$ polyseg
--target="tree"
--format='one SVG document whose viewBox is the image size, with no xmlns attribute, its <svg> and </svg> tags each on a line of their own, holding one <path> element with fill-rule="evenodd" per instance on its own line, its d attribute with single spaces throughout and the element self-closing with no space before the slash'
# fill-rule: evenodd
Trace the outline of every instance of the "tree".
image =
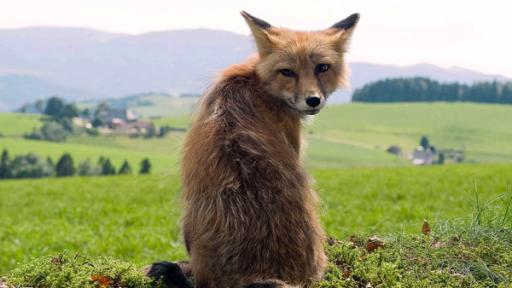
<svg viewBox="0 0 512 288">
<path fill-rule="evenodd" d="M 80 116 L 83 118 L 84 118 L 88 119 L 91 115 L 90 109 L 88 108 L 86 108 L 80 112 Z"/>
<path fill-rule="evenodd" d="M 490 103 L 512 103 L 509 88 L 512 82 L 502 83 L 496 81 L 475 83 L 470 85 L 455 83 L 442 83 L 426 78 L 417 77 L 413 78 L 406 78 L 386 79 L 367 84 L 360 88 L 355 90 L 352 96 L 353 102 L 418 102 L 447 101 L 451 102 L 458 101 L 464 101 Z"/>
<path fill-rule="evenodd" d="M 125 160 L 122 165 L 118 173 L 119 174 L 121 175 L 132 174 L 132 171 L 130 166 L 127 160 Z"/>
<path fill-rule="evenodd" d="M 140 164 L 140 167 L 139 174 L 149 174 L 151 170 L 151 164 L 148 158 L 144 158 Z"/>
<path fill-rule="evenodd" d="M 1 156 L 0 161 L 0 179 L 3 179 L 10 178 L 11 174 L 10 172 L 9 161 L 9 155 L 7 149 L 4 149 Z"/>
<path fill-rule="evenodd" d="M 73 160 L 70 154 L 66 153 L 59 160 L 56 167 L 56 173 L 57 177 L 65 177 L 74 175 L 75 171 Z"/>
<path fill-rule="evenodd" d="M 40 99 L 35 102 L 35 108 L 37 112 L 41 114 L 45 112 L 45 108 L 44 101 Z"/>
<path fill-rule="evenodd" d="M 25 155 L 19 155 L 14 158 L 10 164 L 11 178 L 35 178 L 48 177 L 53 175 L 53 167 L 49 166 L 42 158 L 34 154 L 30 153 Z"/>
<path fill-rule="evenodd" d="M 70 118 L 77 117 L 79 114 L 78 108 L 75 105 L 71 104 L 67 104 L 63 106 L 59 114 L 58 118 Z"/>
<path fill-rule="evenodd" d="M 156 136 L 157 135 L 157 131 L 153 123 L 152 122 L 146 130 L 145 138 L 152 138 Z"/>
<path fill-rule="evenodd" d="M 64 118 L 57 119 L 56 123 L 60 124 L 65 131 L 71 133 L 73 133 L 74 129 L 75 128 L 73 123 L 71 119 L 71 118 L 64 117 Z"/>
<path fill-rule="evenodd" d="M 46 106 L 44 114 L 51 116 L 55 118 L 59 118 L 61 114 L 61 112 L 64 106 L 64 102 L 63 100 L 59 98 L 54 96 L 49 99 Z"/>
<path fill-rule="evenodd" d="M 49 155 L 46 160 L 46 164 L 49 169 L 51 169 L 52 173 L 53 174 L 54 174 L 55 168 L 54 162 L 53 161 L 51 157 Z"/>
<path fill-rule="evenodd" d="M 420 140 L 420 146 L 424 148 L 423 149 L 427 150 L 430 146 L 429 140 L 427 136 L 422 136 Z"/>
<path fill-rule="evenodd" d="M 112 164 L 109 158 L 106 158 L 103 163 L 101 171 L 101 175 L 114 175 L 116 174 L 116 170 L 114 166 Z"/>
<path fill-rule="evenodd" d="M 78 175 L 83 176 L 90 176 L 99 175 L 101 172 L 99 167 L 95 165 L 93 165 L 89 159 L 86 160 L 81 162 L 78 167 Z"/>
<path fill-rule="evenodd" d="M 97 107 L 94 112 L 94 118 L 92 124 L 95 127 L 99 127 L 103 125 L 107 124 L 108 116 L 110 109 L 109 105 L 105 102 L 101 102 Z"/>
<path fill-rule="evenodd" d="M 444 164 L 445 160 L 445 156 L 443 152 L 439 153 L 439 154 L 437 163 L 441 165 Z"/>
<path fill-rule="evenodd" d="M 106 160 L 106 157 L 105 157 L 101 155 L 99 159 L 97 164 L 100 166 L 104 166 L 103 165 Z"/>
<path fill-rule="evenodd" d="M 65 141 L 68 133 L 66 131 L 62 125 L 54 121 L 47 121 L 43 126 L 41 129 L 41 133 L 43 137 L 44 140 L 47 140 L 57 142 L 61 142 Z"/>
</svg>

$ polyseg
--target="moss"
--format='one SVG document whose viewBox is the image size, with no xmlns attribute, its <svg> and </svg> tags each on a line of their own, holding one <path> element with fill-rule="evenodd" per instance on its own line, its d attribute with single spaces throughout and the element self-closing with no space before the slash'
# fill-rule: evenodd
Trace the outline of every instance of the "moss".
<svg viewBox="0 0 512 288">
<path fill-rule="evenodd" d="M 142 271 L 133 265 L 128 263 L 105 257 L 94 259 L 78 255 L 72 257 L 66 254 L 62 254 L 54 257 L 44 257 L 36 259 L 26 264 L 22 265 L 10 273 L 7 277 L 8 284 L 18 287 L 28 287 L 39 288 L 54 287 L 81 288 L 112 287 L 135 288 L 154 287 L 149 279 L 145 277 Z M 156 283 L 157 288 L 160 284 Z"/>
<path fill-rule="evenodd" d="M 354 287 L 512 287 L 512 230 L 503 230 L 489 229 L 485 234 L 481 233 L 481 227 L 474 227 L 451 236 L 413 235 L 406 235 L 384 238 L 384 247 L 369 252 L 363 240 L 353 237 L 344 241 L 332 241 L 326 249 L 329 257 L 329 263 L 323 280 L 317 284 L 315 288 Z"/>
<path fill-rule="evenodd" d="M 405 235 L 382 237 L 383 244 L 376 248 L 368 246 L 367 237 L 352 237 L 346 240 L 330 240 L 326 248 L 329 261 L 323 280 L 316 284 L 314 288 L 374 287 L 512 287 L 512 230 L 483 229 L 479 226 L 463 230 L 451 231 L 442 235 Z M 43 257 L 21 266 L 7 275 L 8 283 L 18 287 L 96 287 L 152 287 L 151 281 L 134 265 L 109 258 L 101 258 L 93 259 L 79 255 L 71 256 L 63 254 L 53 257 Z M 161 283 L 152 283 L 159 287 Z"/>
</svg>

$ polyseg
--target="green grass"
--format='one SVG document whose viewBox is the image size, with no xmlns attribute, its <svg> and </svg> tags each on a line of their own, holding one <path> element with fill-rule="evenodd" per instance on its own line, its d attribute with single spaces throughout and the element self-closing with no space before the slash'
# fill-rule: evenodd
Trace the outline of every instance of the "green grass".
<svg viewBox="0 0 512 288">
<path fill-rule="evenodd" d="M 186 258 L 179 230 L 181 204 L 179 196 L 180 185 L 178 174 L 162 175 L 148 176 L 116 176 L 110 177 L 25 180 L 0 181 L 0 270 L 1 274 L 34 257 L 57 254 L 63 251 L 77 252 L 94 257 L 110 256 L 141 265 L 157 260 Z M 322 220 L 329 234 L 342 239 L 353 234 L 367 235 L 372 234 L 418 233 L 424 218 L 428 218 L 433 226 L 448 219 L 457 219 L 468 216 L 474 208 L 476 183 L 480 199 L 483 203 L 507 192 L 507 183 L 512 183 L 512 165 L 453 165 L 444 167 L 374 168 L 312 170 L 322 201 Z"/>
<path fill-rule="evenodd" d="M 407 152 L 411 152 L 422 135 L 427 135 L 433 145 L 440 149 L 465 149 L 467 162 L 512 163 L 512 146 L 509 141 L 512 137 L 512 130 L 509 123 L 512 123 L 512 105 L 467 104 L 455 103 L 413 103 L 411 104 L 353 104 L 329 106 L 310 123 L 305 123 L 307 148 L 305 155 L 305 163 L 312 168 L 328 168 L 371 166 L 398 166 L 409 165 L 407 159 L 398 159 L 385 151 L 390 145 L 399 145 Z M 71 153 L 76 159 L 97 158 L 101 155 L 112 157 L 118 166 L 126 157 L 134 165 L 143 157 L 150 157 L 155 166 L 155 172 L 165 172 L 176 169 L 183 133 L 175 133 L 164 139 L 132 139 L 125 137 L 72 137 L 65 143 L 52 143 L 37 141 L 28 141 L 18 137 L 40 124 L 36 115 L 0 114 L 0 129 L 0 133 L 18 138 L 6 137 L 0 139 L 0 149 L 7 148 L 14 154 L 32 152 L 57 157 L 66 152 Z M 188 128 L 190 121 L 190 114 L 181 115 L 151 120 L 158 126 L 168 125 L 180 128 Z"/>
<path fill-rule="evenodd" d="M 435 251 L 423 240 L 410 238 L 419 233 L 423 219 L 428 219 L 441 238 L 461 233 L 445 227 L 446 220 L 467 224 L 477 220 L 468 217 L 475 209 L 479 212 L 484 204 L 501 213 L 503 198 L 499 196 L 512 191 L 512 164 L 472 164 L 425 167 L 411 167 L 408 161 L 389 155 L 384 150 L 391 145 L 399 145 L 410 152 L 423 134 L 438 148 L 466 149 L 469 162 L 512 162 L 512 128 L 512 106 L 502 105 L 436 103 L 432 104 L 354 104 L 327 107 L 311 124 L 306 124 L 307 149 L 305 163 L 316 179 L 315 186 L 321 197 L 321 218 L 328 233 L 344 241 L 351 235 L 384 235 L 389 248 L 381 261 L 360 251 L 357 278 L 354 283 L 361 284 L 363 280 L 381 284 L 390 275 L 400 275 L 400 279 L 414 279 L 403 267 L 411 266 L 409 250 L 417 251 L 413 259 L 424 259 L 436 254 L 436 262 L 427 267 L 450 284 L 428 283 L 422 287 L 448 287 L 453 284 L 455 274 L 441 263 L 445 254 L 447 266 L 456 255 L 467 253 L 481 266 L 470 266 L 488 276 L 485 265 L 501 268 L 512 257 L 501 250 L 501 243 L 484 246 L 480 239 L 488 240 L 485 230 L 480 236 L 473 230 L 465 245 Z M 150 176 L 128 176 L 0 181 L 0 275 L 36 257 L 58 254 L 66 250 L 71 255 L 78 252 L 93 258 L 109 256 L 141 266 L 156 260 L 185 259 L 186 255 L 179 232 L 180 210 L 179 155 L 184 133 L 173 133 L 162 139 L 134 139 L 126 137 L 71 137 L 64 143 L 25 140 L 20 136 L 41 123 L 35 115 L 0 114 L 0 143 L 0 149 L 7 148 L 11 155 L 32 152 L 56 159 L 66 152 L 71 153 L 76 163 L 86 159 L 97 160 L 101 155 L 110 157 L 118 169 L 123 160 L 127 159 L 135 170 L 142 158 L 150 158 L 154 169 Z M 156 124 L 187 128 L 189 124 L 189 116 L 180 116 L 155 119 Z M 471 278 L 480 283 L 489 283 L 472 271 Z M 499 259 L 485 256 L 495 248 Z M 429 276 L 413 269 L 419 278 Z M 399 282 L 404 287 L 409 287 L 406 282 Z M 378 263 L 388 263 L 382 268 Z"/>
<path fill-rule="evenodd" d="M 154 283 L 159 286 L 153 286 L 151 280 L 144 276 L 143 272 L 134 265 L 105 257 L 101 257 L 93 259 L 77 254 L 73 256 L 64 253 L 51 257 L 42 257 L 23 265 L 19 267 L 9 275 L 8 280 L 9 284 L 18 287 L 25 287 L 44 288 L 48 287 L 75 288 L 118 287 L 135 288 L 151 288 L 164 287 L 159 283 Z"/>
<path fill-rule="evenodd" d="M 88 159 L 95 162 L 102 156 L 109 157 L 116 168 L 119 168 L 124 160 L 128 160 L 134 170 L 138 169 L 140 161 L 145 158 L 149 158 L 152 164 L 152 171 L 155 173 L 162 173 L 166 174 L 174 172 L 178 169 L 179 156 L 181 141 L 184 133 L 172 133 L 164 138 L 142 139 L 144 138 L 134 139 L 126 137 L 71 137 L 67 141 L 62 143 L 14 138 L 0 138 L 0 150 L 7 149 L 11 156 L 33 152 L 43 157 L 51 156 L 55 163 L 64 153 L 71 153 L 75 162 L 75 166 L 82 161 Z"/>
<path fill-rule="evenodd" d="M 410 103 L 406 104 L 352 104 L 326 107 L 308 129 L 314 134 L 315 138 L 320 139 L 333 145 L 340 144 L 350 145 L 368 153 L 381 154 L 391 145 L 398 145 L 407 151 L 411 151 L 417 145 L 422 135 L 427 135 L 433 145 L 441 149 L 451 148 L 456 149 L 465 149 L 467 161 L 486 162 L 512 162 L 512 146 L 509 141 L 512 137 L 512 130 L 509 123 L 512 123 L 512 105 L 501 105 L 458 103 Z M 310 153 L 317 148 L 311 144 Z"/>
<path fill-rule="evenodd" d="M 471 225 L 466 224 L 450 230 L 435 229 L 428 235 L 415 234 L 373 239 L 381 244 L 377 250 L 369 249 L 367 237 L 353 236 L 346 240 L 330 239 L 326 249 L 329 260 L 325 274 L 322 280 L 314 288 L 403 287 L 445 288 L 450 287 L 510 287 L 512 283 L 512 230 L 504 230 L 494 226 Z M 92 258 L 80 255 L 70 256 L 70 253 L 38 258 L 20 266 L 6 276 L 8 283 L 20 287 L 53 287 L 57 288 L 72 287 L 136 287 L 153 287 L 150 282 L 135 265 L 104 257 Z"/>
<path fill-rule="evenodd" d="M 136 112 L 141 118 L 164 117 L 188 115 L 193 110 L 198 99 L 197 97 L 180 97 L 171 95 L 155 93 L 149 93 L 147 94 L 142 94 L 129 96 L 120 98 L 104 99 L 100 101 L 96 100 L 90 100 L 77 103 L 78 107 L 82 109 L 88 108 L 89 109 L 94 110 L 99 103 L 103 102 L 107 103 L 110 107 L 118 109 L 129 109 Z"/>
<path fill-rule="evenodd" d="M 22 136 L 24 133 L 31 132 L 33 127 L 38 127 L 42 126 L 41 120 L 41 115 L 24 114 L 14 113 L 0 113 L 0 135 L 9 137 L 18 136 Z"/>
</svg>

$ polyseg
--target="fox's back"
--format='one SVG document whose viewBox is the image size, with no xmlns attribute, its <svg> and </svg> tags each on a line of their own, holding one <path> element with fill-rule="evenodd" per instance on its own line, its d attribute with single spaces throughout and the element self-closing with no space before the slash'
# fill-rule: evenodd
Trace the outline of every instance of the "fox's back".
<svg viewBox="0 0 512 288">
<path fill-rule="evenodd" d="M 317 200 L 300 161 L 300 129 L 302 116 L 318 113 L 324 106 L 327 98 L 345 79 L 343 54 L 346 43 L 359 17 L 357 13 L 320 32 L 299 32 L 273 27 L 266 22 L 242 12 L 255 38 L 259 56 L 245 63 L 228 68 L 203 97 L 197 117 L 185 140 L 182 165 L 183 187 L 185 207 L 183 230 L 187 249 L 191 256 L 192 273 L 198 288 L 238 288 L 253 283 L 274 283 L 256 287 L 277 287 L 275 283 L 284 283 L 305 287 L 321 276 L 326 261 L 323 249 L 324 236 L 316 211 Z"/>
<path fill-rule="evenodd" d="M 316 242 L 321 233 L 316 225 L 312 225 L 313 209 L 310 199 L 307 177 L 299 162 L 298 141 L 299 118 L 284 111 L 276 116 L 272 109 L 281 109 L 279 103 L 272 103 L 272 98 L 261 88 L 259 80 L 253 71 L 243 69 L 237 73 L 231 70 L 217 83 L 203 100 L 201 111 L 186 140 L 183 163 L 184 192 L 186 205 L 184 224 L 185 237 L 192 257 L 192 267 L 208 265 L 208 283 L 222 281 L 222 287 L 228 287 L 228 279 L 232 277 L 234 285 L 239 285 L 243 274 L 262 279 L 277 278 L 293 282 L 314 276 L 317 269 L 313 261 Z M 209 263 L 196 263 L 195 259 L 216 259 Z M 291 267 L 285 263 L 293 258 L 296 264 Z M 289 130 L 297 130 L 296 135 L 291 136 Z"/>
</svg>

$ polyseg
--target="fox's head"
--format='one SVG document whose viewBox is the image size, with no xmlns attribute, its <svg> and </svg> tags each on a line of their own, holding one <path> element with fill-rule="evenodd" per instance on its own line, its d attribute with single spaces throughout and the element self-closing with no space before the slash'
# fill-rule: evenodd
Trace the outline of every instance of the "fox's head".
<svg viewBox="0 0 512 288">
<path fill-rule="evenodd" d="M 248 24 L 254 36 L 260 59 L 256 67 L 257 74 L 270 94 L 281 99 L 292 109 L 302 114 L 316 114 L 324 107 L 327 97 L 339 87 L 345 83 L 345 71 L 344 54 L 353 31 L 359 19 L 359 14 L 354 14 L 325 30 L 309 32 L 295 31 L 283 28 L 274 27 L 268 23 L 245 12 L 240 12 Z"/>
</svg>

